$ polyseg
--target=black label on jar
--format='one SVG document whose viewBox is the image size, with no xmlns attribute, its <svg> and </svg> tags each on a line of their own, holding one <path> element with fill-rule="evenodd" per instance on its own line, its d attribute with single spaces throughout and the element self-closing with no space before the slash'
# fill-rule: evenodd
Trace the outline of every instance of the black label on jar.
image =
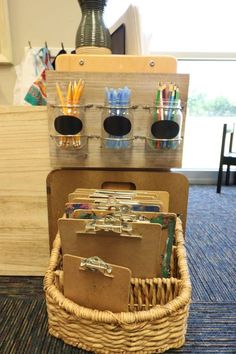
<svg viewBox="0 0 236 354">
<path fill-rule="evenodd" d="M 157 139 L 172 139 L 176 137 L 179 133 L 180 128 L 178 123 L 175 122 L 170 120 L 160 120 L 162 121 L 158 121 L 152 124 L 151 129 L 152 135 Z"/>
<path fill-rule="evenodd" d="M 78 118 L 74 116 L 66 115 L 61 115 L 63 116 L 59 116 L 55 119 L 54 124 L 55 129 L 59 134 L 66 135 L 75 135 L 81 132 L 83 125 L 82 121 Z"/>
<path fill-rule="evenodd" d="M 126 118 L 122 116 L 110 116 L 105 119 L 103 124 L 104 128 L 104 129 L 108 134 L 116 136 L 123 136 L 129 134 L 131 130 L 131 122 Z"/>
</svg>

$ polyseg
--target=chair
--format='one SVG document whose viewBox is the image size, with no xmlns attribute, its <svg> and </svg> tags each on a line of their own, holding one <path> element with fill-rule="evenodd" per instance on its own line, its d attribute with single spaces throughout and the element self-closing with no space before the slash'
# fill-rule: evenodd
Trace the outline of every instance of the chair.
<svg viewBox="0 0 236 354">
<path fill-rule="evenodd" d="M 223 126 L 222 142 L 221 147 L 220 162 L 218 174 L 217 187 L 217 191 L 215 192 L 220 193 L 221 191 L 222 178 L 223 170 L 223 165 L 227 165 L 226 176 L 225 184 L 229 186 L 230 174 L 230 165 L 236 165 L 236 152 L 232 152 L 234 133 L 234 124 L 231 128 L 225 124 Z M 227 153 L 226 150 L 226 144 L 229 143 Z M 226 138 L 229 133 L 229 139 Z"/>
</svg>

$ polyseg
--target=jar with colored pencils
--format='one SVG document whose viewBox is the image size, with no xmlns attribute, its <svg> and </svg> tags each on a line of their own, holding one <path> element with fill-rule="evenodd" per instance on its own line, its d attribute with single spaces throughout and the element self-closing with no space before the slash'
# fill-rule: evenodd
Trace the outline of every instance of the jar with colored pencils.
<svg viewBox="0 0 236 354">
<path fill-rule="evenodd" d="M 181 134 L 182 124 L 183 117 L 182 110 L 178 87 L 175 84 L 165 85 L 160 84 L 158 88 L 156 96 L 156 101 L 154 106 L 150 107 L 146 107 L 149 111 L 149 118 L 147 135 L 146 140 L 146 145 L 148 149 L 157 150 L 176 150 L 182 140 Z"/>
<path fill-rule="evenodd" d="M 82 149 L 87 143 L 87 137 L 85 134 L 85 130 L 84 119 L 86 106 L 81 104 L 80 103 L 80 97 L 81 97 L 84 85 L 84 81 L 81 80 L 77 83 L 70 83 L 64 88 L 65 94 L 63 94 L 63 87 L 58 82 L 56 85 L 56 89 L 57 95 L 55 104 L 51 106 L 52 114 L 53 118 L 51 121 L 50 134 L 53 139 L 58 147 L 66 149 Z"/>
<path fill-rule="evenodd" d="M 133 137 L 133 108 L 130 103 L 131 95 L 131 90 L 127 87 L 119 88 L 118 90 L 106 88 L 106 94 L 105 105 L 101 107 L 102 109 L 102 131 L 101 133 L 102 147 L 107 149 L 120 150 L 128 149 L 132 147 Z"/>
</svg>

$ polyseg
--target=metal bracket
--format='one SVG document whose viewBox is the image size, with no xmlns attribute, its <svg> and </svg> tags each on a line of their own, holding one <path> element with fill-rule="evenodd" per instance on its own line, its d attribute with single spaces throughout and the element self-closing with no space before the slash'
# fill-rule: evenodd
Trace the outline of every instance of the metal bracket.
<svg viewBox="0 0 236 354">
<path fill-rule="evenodd" d="M 58 104 L 54 104 L 48 103 L 48 106 L 54 108 L 69 108 L 73 109 L 77 108 L 86 109 L 84 110 L 92 108 L 95 105 L 88 103 L 90 104 L 63 104 L 65 105 Z"/>
<path fill-rule="evenodd" d="M 132 222 L 140 221 L 142 220 L 133 220 L 136 219 L 132 216 L 129 216 L 129 214 L 124 215 L 120 213 L 116 213 L 118 214 L 110 214 L 100 219 L 92 220 L 91 222 L 85 223 L 85 228 L 84 230 L 76 231 L 77 234 L 82 234 L 87 233 L 88 235 L 91 234 L 95 234 L 100 231 L 111 232 L 113 232 L 118 235 L 124 237 L 130 237 L 138 239 L 142 239 L 142 235 L 134 235 L 133 233 Z"/>
<path fill-rule="evenodd" d="M 92 221 L 91 223 L 86 224 L 85 231 L 88 232 L 107 231 L 105 232 L 111 231 L 119 234 L 124 233 L 130 235 L 132 234 L 132 225 L 126 222 L 124 222 L 118 218 L 113 215 L 108 215 L 104 217 L 104 218 Z"/>
<path fill-rule="evenodd" d="M 116 105 L 118 106 L 114 105 L 105 105 L 99 104 L 97 105 L 93 105 L 98 109 L 110 109 L 108 108 L 115 109 L 121 109 L 134 110 L 140 107 L 138 106 L 140 105 L 134 105 L 122 106 Z"/>
<path fill-rule="evenodd" d="M 109 264 L 105 263 L 102 259 L 97 256 L 93 257 L 92 257 L 85 259 L 82 260 L 80 265 L 80 269 L 82 270 L 99 271 L 105 275 L 108 276 L 113 277 L 112 272 L 112 268 Z"/>
</svg>

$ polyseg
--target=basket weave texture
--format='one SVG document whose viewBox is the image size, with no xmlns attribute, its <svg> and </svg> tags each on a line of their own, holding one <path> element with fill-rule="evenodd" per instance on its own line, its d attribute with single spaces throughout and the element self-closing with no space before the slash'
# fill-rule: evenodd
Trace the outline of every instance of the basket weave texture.
<svg viewBox="0 0 236 354">
<path fill-rule="evenodd" d="M 132 278 L 131 283 L 129 312 L 117 313 L 89 309 L 78 305 L 63 296 L 63 273 L 61 269 L 61 243 L 59 234 L 55 239 L 49 266 L 44 279 L 44 285 L 48 315 L 49 333 L 54 336 L 73 346 L 97 353 L 111 354 L 118 353 L 134 353 L 138 354 L 153 353 L 162 353 L 171 348 L 178 348 L 184 344 L 191 296 L 191 285 L 189 275 L 181 221 L 177 219 L 175 236 L 176 258 L 173 262 L 176 266 L 175 273 L 179 276 L 168 278 L 140 279 Z"/>
</svg>

